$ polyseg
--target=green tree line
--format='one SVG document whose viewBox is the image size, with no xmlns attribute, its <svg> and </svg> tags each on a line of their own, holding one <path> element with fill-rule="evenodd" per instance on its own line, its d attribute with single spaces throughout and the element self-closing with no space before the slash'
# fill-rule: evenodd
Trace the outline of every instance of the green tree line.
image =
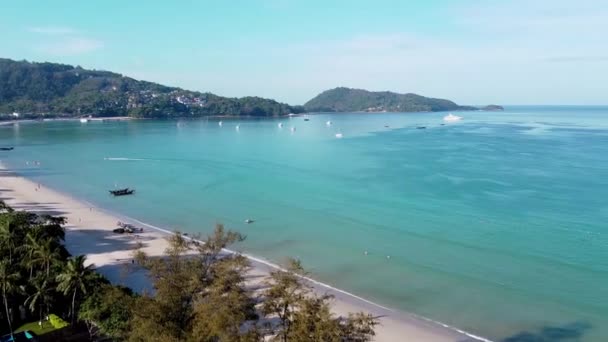
<svg viewBox="0 0 608 342">
<path fill-rule="evenodd" d="M 225 248 L 244 239 L 242 235 L 217 225 L 213 233 L 202 239 L 188 239 L 177 232 L 168 238 L 169 246 L 162 257 L 149 257 L 140 249 L 134 250 L 134 267 L 146 269 L 152 284 L 152 293 L 135 294 L 128 288 L 111 284 L 95 270 L 94 265 L 87 265 L 85 256 L 70 256 L 63 243 L 65 237 L 64 218 L 17 211 L 0 202 L 0 288 L 3 308 L 1 318 L 0 333 L 10 333 L 19 325 L 31 320 L 40 321 L 56 315 L 68 322 L 67 333 L 85 330 L 90 341 L 206 341 L 210 342 L 313 341 L 360 342 L 372 340 L 378 320 L 369 314 L 357 313 L 340 318 L 330 311 L 331 296 L 316 294 L 303 278 L 306 273 L 298 261 L 292 260 L 282 269 L 274 270 L 254 287 L 248 280 L 251 266 L 248 259 L 239 254 L 224 252 Z M 18 314 L 24 307 L 28 311 L 25 319 Z"/>
</svg>

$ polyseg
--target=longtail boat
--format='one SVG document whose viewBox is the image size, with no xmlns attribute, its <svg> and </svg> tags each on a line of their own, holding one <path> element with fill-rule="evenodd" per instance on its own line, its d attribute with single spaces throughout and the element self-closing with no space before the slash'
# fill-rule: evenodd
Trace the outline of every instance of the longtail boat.
<svg viewBox="0 0 608 342">
<path fill-rule="evenodd" d="M 117 196 L 121 196 L 130 195 L 134 194 L 135 190 L 134 189 L 124 188 L 125 189 L 109 190 L 109 191 L 112 195 Z"/>
</svg>

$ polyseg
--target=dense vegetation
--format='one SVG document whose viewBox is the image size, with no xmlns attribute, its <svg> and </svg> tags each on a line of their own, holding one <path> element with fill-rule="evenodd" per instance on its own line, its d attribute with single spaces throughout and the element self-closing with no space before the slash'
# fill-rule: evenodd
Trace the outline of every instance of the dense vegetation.
<svg viewBox="0 0 608 342">
<path fill-rule="evenodd" d="M 285 269 L 272 272 L 263 282 L 256 284 L 247 283 L 249 260 L 238 254 L 224 253 L 222 249 L 244 238 L 238 233 L 227 231 L 220 225 L 202 243 L 187 239 L 177 233 L 169 238 L 169 246 L 162 258 L 147 257 L 139 248 L 134 252 L 135 266 L 146 268 L 153 283 L 154 294 L 134 294 L 127 288 L 111 285 L 88 264 L 84 256 L 70 256 L 63 244 L 65 219 L 15 211 L 0 202 L 0 289 L 3 309 L 0 318 L 0 334 L 10 332 L 23 323 L 34 320 L 61 330 L 64 335 L 54 335 L 46 341 L 67 340 L 79 330 L 91 341 L 176 341 L 230 342 L 293 341 L 362 342 L 371 340 L 377 320 L 373 317 L 362 313 L 337 318 L 330 311 L 329 304 L 330 296 L 317 296 L 301 277 L 304 272 L 299 262 L 291 260 Z"/>
<path fill-rule="evenodd" d="M 311 112 L 414 112 L 446 111 L 453 110 L 474 110 L 477 108 L 466 106 L 460 106 L 451 101 L 443 99 L 429 98 L 414 94 L 400 94 L 386 91 L 382 92 L 373 92 L 365 90 L 340 87 L 325 91 L 309 101 L 304 106 L 305 110 Z"/>
<path fill-rule="evenodd" d="M 51 63 L 32 63 L 25 61 L 15 61 L 8 59 L 0 59 L 0 114 L 20 113 L 22 117 L 89 116 L 99 117 L 116 116 L 129 116 L 147 118 L 191 117 L 212 116 L 249 116 L 258 117 L 279 116 L 302 111 L 302 107 L 294 107 L 268 99 L 256 97 L 228 98 L 208 93 L 195 92 L 144 81 L 140 81 L 114 73 L 106 71 L 87 70 L 80 67 Z"/>
</svg>

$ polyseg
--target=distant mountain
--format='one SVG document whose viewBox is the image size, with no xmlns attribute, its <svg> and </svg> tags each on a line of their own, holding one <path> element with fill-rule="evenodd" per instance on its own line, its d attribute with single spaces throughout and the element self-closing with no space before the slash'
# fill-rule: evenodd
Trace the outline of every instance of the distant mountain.
<svg viewBox="0 0 608 342">
<path fill-rule="evenodd" d="M 106 71 L 87 70 L 80 67 L 51 63 L 33 63 L 25 61 L 15 61 L 8 59 L 0 59 L 0 114 L 20 113 L 21 117 L 34 116 L 78 116 L 91 115 L 96 117 L 115 116 L 152 117 L 156 118 L 218 116 L 243 116 L 266 117 L 279 116 L 302 111 L 302 107 L 293 107 L 273 100 L 256 97 L 232 98 L 223 97 L 208 93 L 195 92 L 144 81 L 139 81 L 119 74 Z"/>
<path fill-rule="evenodd" d="M 410 93 L 406 94 L 400 94 L 386 91 L 380 92 L 372 92 L 367 90 L 339 87 L 323 92 L 303 105 L 307 112 L 413 112 L 426 112 L 458 110 L 475 110 L 478 108 L 467 106 L 460 106 L 451 101 L 443 99 L 430 98 Z"/>
</svg>

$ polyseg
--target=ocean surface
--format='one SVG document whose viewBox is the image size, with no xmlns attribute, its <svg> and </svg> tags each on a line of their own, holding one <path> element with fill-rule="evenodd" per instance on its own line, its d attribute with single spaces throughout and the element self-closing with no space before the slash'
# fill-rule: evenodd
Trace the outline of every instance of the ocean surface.
<svg viewBox="0 0 608 342">
<path fill-rule="evenodd" d="M 235 248 L 274 262 L 281 262 L 290 255 L 301 259 L 316 279 L 390 307 L 420 315 L 499 341 L 608 341 L 608 107 L 509 107 L 503 112 L 462 112 L 463 121 L 442 126 L 444 113 L 323 114 L 273 120 L 225 120 L 220 128 L 217 120 L 102 122 L 57 122 L 25 123 L 0 127 L 0 146 L 16 146 L 14 151 L 0 153 L 0 159 L 23 175 L 114 212 L 161 227 L 193 233 L 208 233 L 218 221 L 247 235 L 247 240 Z M 137 195 L 113 199 L 107 191 L 116 187 L 134 187 Z M 243 223 L 248 218 L 255 220 L 253 224 Z"/>
</svg>

